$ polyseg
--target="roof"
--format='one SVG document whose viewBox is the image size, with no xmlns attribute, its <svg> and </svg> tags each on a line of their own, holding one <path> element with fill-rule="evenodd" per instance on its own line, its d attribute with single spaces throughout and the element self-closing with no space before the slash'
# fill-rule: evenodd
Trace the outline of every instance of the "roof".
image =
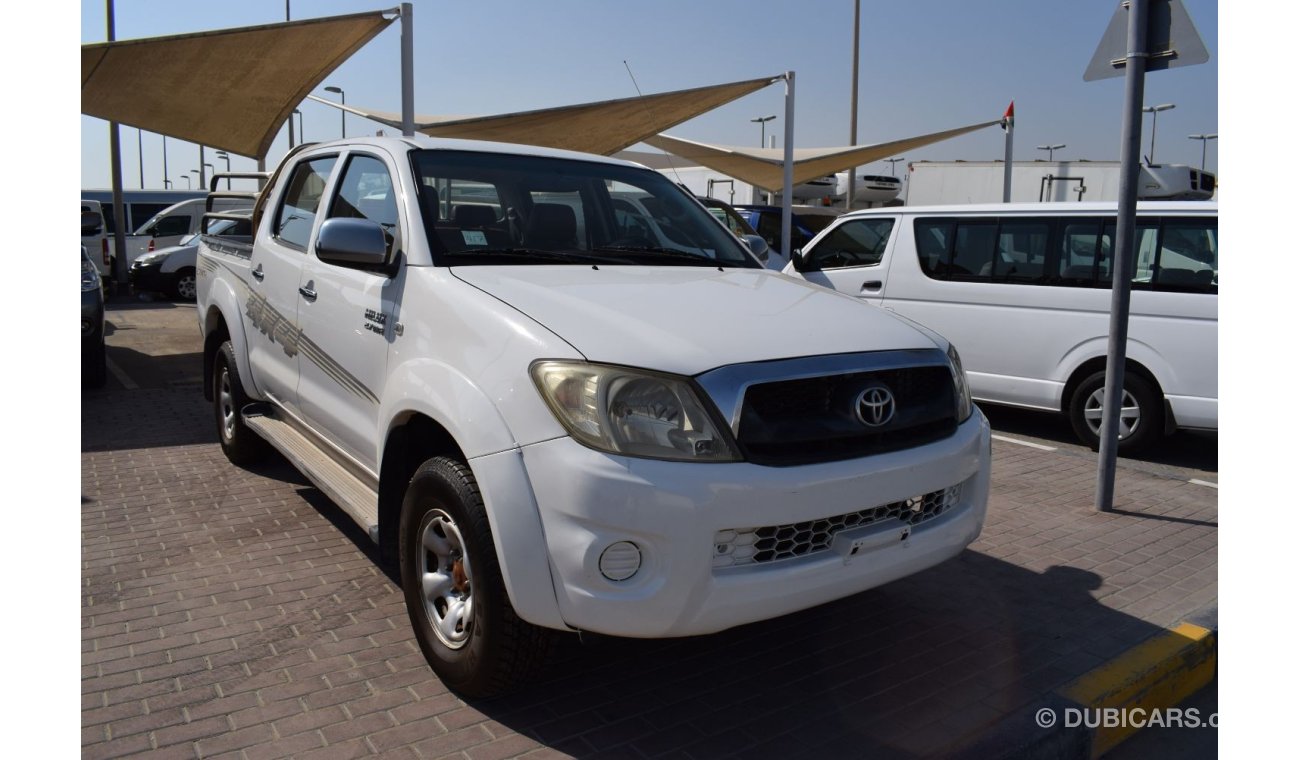
<svg viewBox="0 0 1300 760">
<path fill-rule="evenodd" d="M 424 115 L 415 117 L 415 130 L 426 135 L 450 138 L 465 138 L 548 147 L 604 155 L 610 155 L 719 106 L 768 86 L 782 77 L 771 76 L 760 78 L 627 98 L 591 102 L 565 106 L 484 116 L 450 116 Z M 400 129 L 400 115 L 390 112 L 344 104 L 308 95 L 308 99 Z"/>
<path fill-rule="evenodd" d="M 81 104 L 85 114 L 251 157 L 264 158 L 274 138 L 295 106 L 338 66 L 392 22 L 391 12 L 379 11 L 342 16 L 162 37 L 82 45 Z"/>
<path fill-rule="evenodd" d="M 784 153 L 782 149 L 712 145 L 661 134 L 645 138 L 648 144 L 767 190 L 779 191 L 783 183 Z M 873 145 L 794 149 L 792 184 L 796 185 L 846 169 L 869 163 L 1001 123 L 1001 119 Z"/>
<path fill-rule="evenodd" d="M 856 210 L 843 215 L 847 217 L 868 216 L 882 214 L 916 214 L 920 213 L 942 215 L 996 214 L 1114 214 L 1117 210 L 1117 202 L 1058 202 L 1049 202 L 955 204 L 928 206 L 899 206 Z M 1142 212 L 1218 213 L 1218 201 L 1142 201 L 1137 204 L 1138 210 Z"/>
<path fill-rule="evenodd" d="M 586 161 L 613 165 L 643 168 L 638 164 L 620 159 L 583 152 L 512 143 L 468 139 L 436 138 L 420 135 L 396 137 L 355 137 L 310 144 L 309 150 L 363 146 L 371 146 L 403 153 L 407 147 L 429 150 L 456 151 L 504 154 Z"/>
</svg>

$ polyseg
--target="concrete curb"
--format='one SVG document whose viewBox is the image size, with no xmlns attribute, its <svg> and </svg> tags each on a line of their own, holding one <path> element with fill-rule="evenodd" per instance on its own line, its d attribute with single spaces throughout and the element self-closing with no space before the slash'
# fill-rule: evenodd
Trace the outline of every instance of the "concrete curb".
<svg viewBox="0 0 1300 760">
<path fill-rule="evenodd" d="M 1217 665 L 1217 607 L 1198 612 L 1170 629 L 1164 630 L 1056 691 L 1043 704 L 1026 709 L 1025 714 L 1008 716 L 961 757 L 1019 759 L 1046 758 L 1078 760 L 1099 758 L 1138 731 L 1154 711 L 1175 707 L 1209 683 L 1215 676 Z M 1139 718 L 1142 725 L 1130 725 L 1130 716 Z"/>
</svg>

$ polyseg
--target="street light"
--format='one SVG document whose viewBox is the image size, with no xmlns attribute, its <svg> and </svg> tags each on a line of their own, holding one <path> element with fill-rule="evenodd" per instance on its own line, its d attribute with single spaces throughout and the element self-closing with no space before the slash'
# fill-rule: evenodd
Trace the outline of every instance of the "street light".
<svg viewBox="0 0 1300 760">
<path fill-rule="evenodd" d="M 224 160 L 226 165 L 226 172 L 230 172 L 230 160 L 228 152 L 223 150 L 218 150 L 215 154 L 217 158 Z"/>
<path fill-rule="evenodd" d="M 327 86 L 323 89 L 327 92 L 338 94 L 340 98 L 341 105 L 346 105 L 345 94 L 341 88 L 334 86 Z M 340 109 L 341 121 L 341 137 L 344 138 L 346 137 L 345 125 L 346 111 Z"/>
<path fill-rule="evenodd" d="M 187 184 L 187 189 L 192 189 L 193 185 L 192 184 L 192 180 L 188 174 L 182 174 L 182 178 L 186 180 Z"/>
<path fill-rule="evenodd" d="M 189 173 L 197 175 L 200 185 L 199 189 L 203 190 L 204 184 L 204 176 L 200 169 L 192 169 Z"/>
<path fill-rule="evenodd" d="M 300 144 L 306 142 L 305 137 L 305 128 L 303 122 L 303 115 L 300 109 L 294 109 L 292 113 L 298 117 L 298 139 Z M 292 114 L 291 118 L 292 121 Z"/>
<path fill-rule="evenodd" d="M 1154 149 L 1156 134 L 1156 120 L 1159 112 L 1176 108 L 1175 104 L 1169 103 L 1152 106 L 1146 106 L 1142 108 L 1142 112 L 1151 112 L 1153 116 L 1152 134 L 1151 139 L 1150 152 L 1147 158 L 1150 165 L 1154 165 Z"/>
<path fill-rule="evenodd" d="M 1054 150 L 1066 147 L 1066 144 L 1053 144 L 1051 145 L 1041 145 L 1036 148 L 1040 150 L 1045 150 L 1049 152 L 1049 162 L 1053 161 L 1054 155 Z"/>
<path fill-rule="evenodd" d="M 885 161 L 891 164 L 891 176 L 896 176 L 895 169 L 895 163 L 905 160 L 905 157 L 897 157 L 895 158 L 885 159 Z"/>
<path fill-rule="evenodd" d="M 1204 173 L 1206 158 L 1206 144 L 1209 140 L 1213 140 L 1217 139 L 1217 133 L 1213 134 L 1208 134 L 1188 135 L 1189 139 L 1199 140 L 1202 141 L 1202 156 L 1200 170 Z"/>
<path fill-rule="evenodd" d="M 776 115 L 772 115 L 768 116 L 751 119 L 751 123 L 760 123 L 760 147 L 766 147 L 765 128 L 766 122 L 776 119 Z"/>
<path fill-rule="evenodd" d="M 166 141 L 167 137 L 164 133 L 162 136 L 163 169 L 164 189 L 169 188 L 172 183 L 168 176 L 167 153 L 167 146 Z"/>
</svg>

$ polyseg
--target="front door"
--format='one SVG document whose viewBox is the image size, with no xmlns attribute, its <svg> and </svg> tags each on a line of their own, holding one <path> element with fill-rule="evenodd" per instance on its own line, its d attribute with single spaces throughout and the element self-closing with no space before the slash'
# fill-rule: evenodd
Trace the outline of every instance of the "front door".
<svg viewBox="0 0 1300 760">
<path fill-rule="evenodd" d="M 394 338 L 394 300 L 400 284 L 385 272 L 320 261 L 313 253 L 303 267 L 298 315 L 306 340 L 302 349 L 297 395 L 305 419 L 360 464 L 377 473 L 379 395 L 385 382 L 389 344 Z M 400 251 L 402 235 L 391 167 L 377 154 L 352 152 L 347 156 L 324 218 L 365 218 L 380 224 L 389 235 L 389 260 Z"/>
<path fill-rule="evenodd" d="M 803 253 L 802 276 L 809 281 L 864 300 L 875 305 L 881 305 L 888 268 L 886 252 L 897 219 L 892 217 L 871 217 L 848 220 L 836 227 Z"/>
</svg>

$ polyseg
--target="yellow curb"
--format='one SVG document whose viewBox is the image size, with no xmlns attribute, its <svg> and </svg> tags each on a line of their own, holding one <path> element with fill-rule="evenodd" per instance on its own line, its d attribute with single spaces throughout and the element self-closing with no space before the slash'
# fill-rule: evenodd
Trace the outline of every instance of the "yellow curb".
<svg viewBox="0 0 1300 760">
<path fill-rule="evenodd" d="M 1153 710 L 1173 708 L 1210 682 L 1214 676 L 1217 659 L 1216 634 L 1207 628 L 1184 622 L 1129 650 L 1115 659 L 1086 674 L 1058 691 L 1060 695 L 1089 709 L 1121 708 L 1125 710 L 1143 709 L 1148 717 Z M 1098 758 L 1139 730 L 1140 726 L 1129 725 L 1126 719 L 1115 726 L 1100 725 L 1094 729 L 1091 758 Z"/>
</svg>

